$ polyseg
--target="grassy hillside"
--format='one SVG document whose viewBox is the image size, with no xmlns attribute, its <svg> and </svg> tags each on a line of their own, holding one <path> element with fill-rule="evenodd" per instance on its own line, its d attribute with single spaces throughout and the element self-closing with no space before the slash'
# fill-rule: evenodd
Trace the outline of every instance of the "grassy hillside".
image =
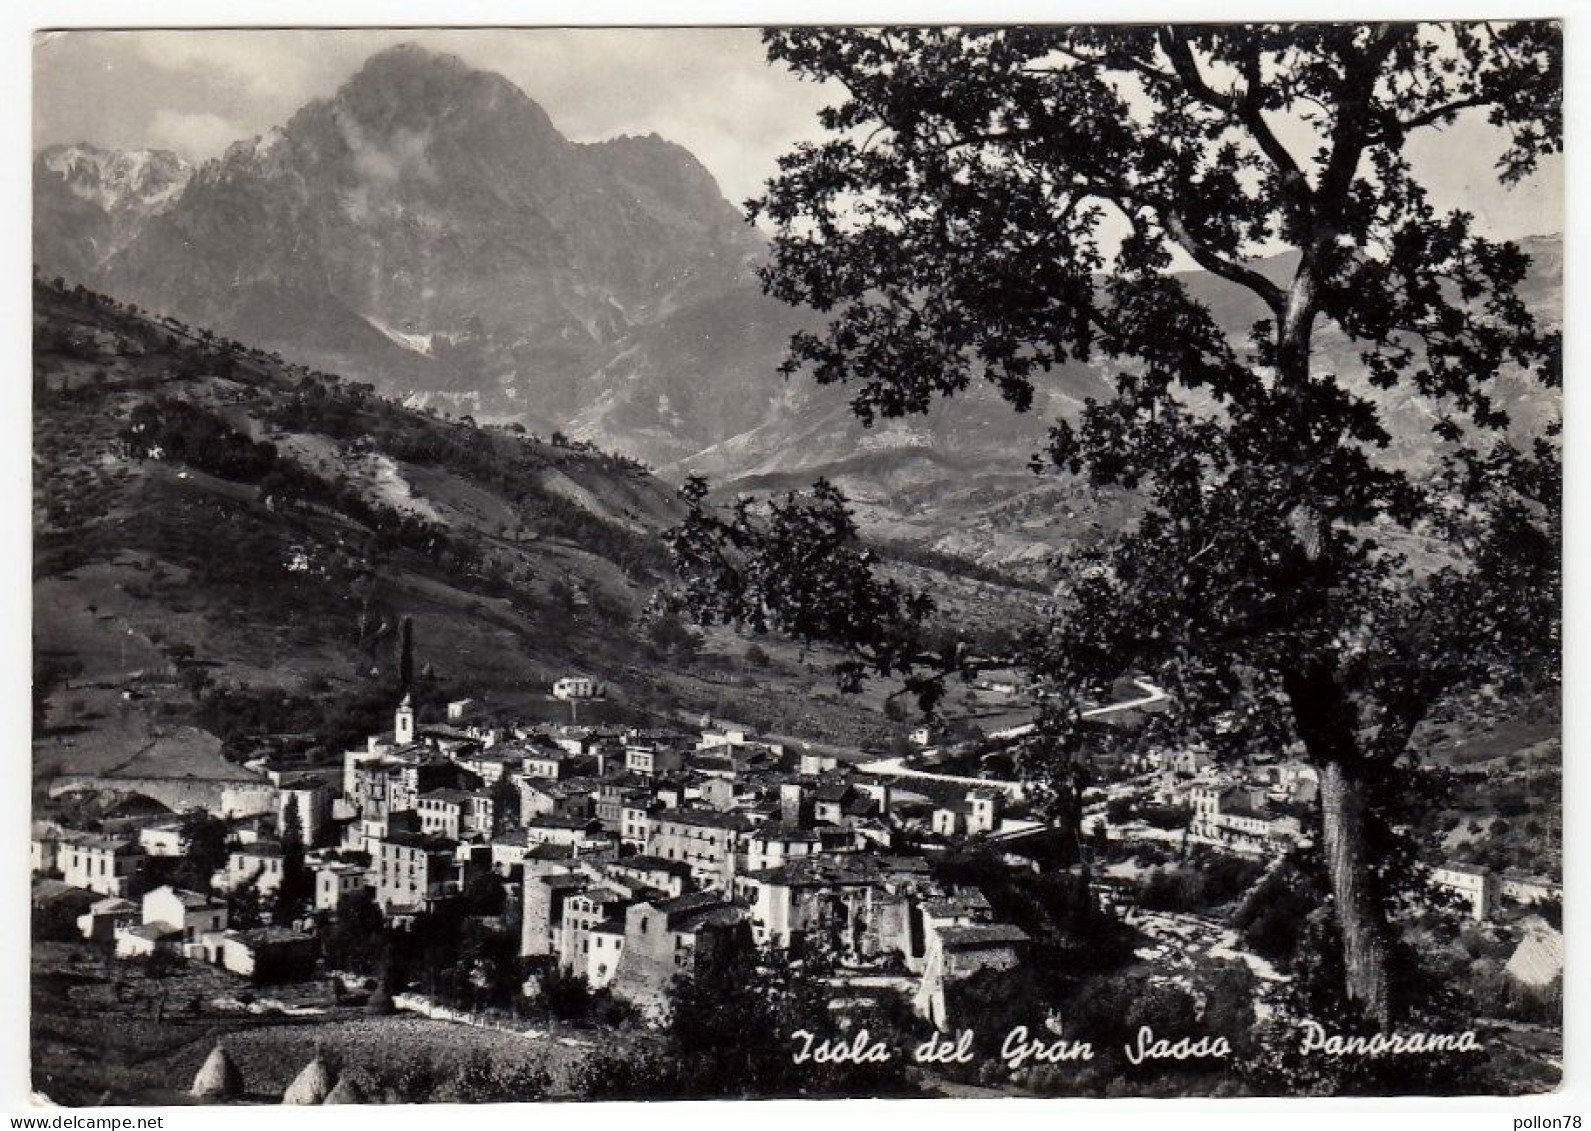
<svg viewBox="0 0 1591 1131">
<path fill-rule="evenodd" d="M 574 660 L 570 637 L 578 634 L 594 665 L 611 660 L 621 636 L 658 579 L 656 531 L 673 519 L 670 491 L 627 460 L 407 411 L 354 386 L 173 324 L 160 324 L 93 294 L 40 286 L 35 293 L 35 627 L 40 682 L 51 689 L 47 721 L 77 732 L 51 754 L 86 769 L 126 756 L 130 739 L 160 737 L 201 716 L 206 689 L 237 685 L 324 697 L 382 684 L 392 673 L 398 622 L 413 618 L 418 656 L 438 683 L 466 683 L 501 694 L 534 692 Z M 278 721 L 300 725 L 318 712 L 307 702 Z"/>
<path fill-rule="evenodd" d="M 370 386 L 342 381 L 76 288 L 36 285 L 34 408 L 36 779 L 77 772 L 214 774 L 265 745 L 328 755 L 387 720 L 394 694 L 401 621 L 411 619 L 424 709 L 465 693 L 521 711 L 568 717 L 543 694 L 555 676 L 579 670 L 609 681 L 612 701 L 581 717 L 653 718 L 706 711 L 821 740 L 887 742 L 879 701 L 832 697 L 822 657 L 775 642 L 652 631 L 640 618 L 667 565 L 658 536 L 678 515 L 672 491 L 634 462 L 583 445 L 421 413 L 378 397 Z M 970 606 L 1006 620 L 1041 597 L 949 559 L 900 565 L 960 615 Z"/>
</svg>

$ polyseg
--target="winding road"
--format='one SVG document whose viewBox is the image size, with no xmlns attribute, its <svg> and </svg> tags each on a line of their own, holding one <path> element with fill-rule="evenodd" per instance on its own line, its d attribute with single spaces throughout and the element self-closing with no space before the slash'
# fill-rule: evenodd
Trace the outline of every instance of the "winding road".
<svg viewBox="0 0 1591 1131">
<path fill-rule="evenodd" d="M 906 766 L 904 757 L 897 756 L 860 764 L 855 768 L 860 772 L 877 776 L 887 776 L 998 789 L 1014 799 L 1025 796 L 1025 783 L 1021 782 L 935 773 Z M 1164 690 L 1144 679 L 1133 679 L 1133 683 L 1143 694 L 1138 697 L 1083 711 L 1080 717 L 1091 719 L 1105 717 L 1112 714 L 1154 706 L 1170 698 Z M 1028 723 L 989 734 L 990 740 L 1005 741 L 1020 738 L 1036 732 L 1037 723 Z"/>
</svg>

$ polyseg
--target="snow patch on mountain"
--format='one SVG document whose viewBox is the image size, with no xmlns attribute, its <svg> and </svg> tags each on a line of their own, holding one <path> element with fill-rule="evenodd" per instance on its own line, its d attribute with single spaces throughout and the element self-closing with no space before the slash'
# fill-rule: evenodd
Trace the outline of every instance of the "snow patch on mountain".
<svg viewBox="0 0 1591 1131">
<path fill-rule="evenodd" d="M 365 313 L 364 318 L 369 324 L 394 343 L 412 352 L 428 357 L 432 356 L 432 335 L 397 330 L 371 315 Z"/>
</svg>

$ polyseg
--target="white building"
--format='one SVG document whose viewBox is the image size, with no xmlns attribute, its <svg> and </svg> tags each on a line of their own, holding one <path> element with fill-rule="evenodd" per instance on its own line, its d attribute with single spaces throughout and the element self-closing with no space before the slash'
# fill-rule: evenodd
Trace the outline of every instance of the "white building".
<svg viewBox="0 0 1591 1131">
<path fill-rule="evenodd" d="M 169 885 L 163 885 L 149 892 L 143 897 L 141 914 L 144 925 L 163 925 L 179 933 L 183 946 L 199 943 L 203 935 L 223 931 L 227 928 L 228 912 L 225 902 L 202 893 L 177 889 Z"/>
<path fill-rule="evenodd" d="M 281 845 L 269 842 L 259 842 L 253 845 L 241 846 L 230 853 L 227 867 L 213 877 L 212 882 L 218 887 L 232 890 L 252 881 L 261 895 L 267 895 L 279 889 L 283 877 L 284 859 Z"/>
<path fill-rule="evenodd" d="M 372 872 L 368 867 L 350 862 L 330 861 L 315 866 L 315 910 L 337 910 L 352 895 L 370 885 Z"/>
<path fill-rule="evenodd" d="M 597 697 L 597 685 L 595 680 L 582 676 L 567 676 L 559 679 L 552 685 L 552 695 L 559 700 L 588 699 Z"/>
<path fill-rule="evenodd" d="M 968 811 L 966 821 L 968 835 L 975 835 L 992 832 L 998 827 L 1004 794 L 1000 791 L 993 789 L 975 789 L 967 794 Z"/>
<path fill-rule="evenodd" d="M 1509 870 L 1501 873 L 1498 879 L 1498 896 L 1526 906 L 1553 900 L 1562 900 L 1562 886 L 1544 876 L 1534 875 L 1515 870 Z"/>
<path fill-rule="evenodd" d="M 186 854 L 188 845 L 179 825 L 176 821 L 144 828 L 139 831 L 139 844 L 149 857 L 178 857 Z"/>
<path fill-rule="evenodd" d="M 146 855 L 143 849 L 136 844 L 111 837 L 81 834 L 64 838 L 59 846 L 57 859 L 65 884 L 108 896 L 125 896 L 142 865 Z"/>
<path fill-rule="evenodd" d="M 318 843 L 332 815 L 333 790 L 331 786 L 323 782 L 288 783 L 280 787 L 277 808 L 278 829 L 285 833 L 290 806 L 296 808 L 300 825 L 301 843 L 307 846 Z"/>
<path fill-rule="evenodd" d="M 1433 869 L 1431 879 L 1434 886 L 1457 897 L 1470 917 L 1478 921 L 1489 919 L 1497 899 L 1497 884 L 1495 874 L 1485 866 L 1448 861 Z"/>
</svg>

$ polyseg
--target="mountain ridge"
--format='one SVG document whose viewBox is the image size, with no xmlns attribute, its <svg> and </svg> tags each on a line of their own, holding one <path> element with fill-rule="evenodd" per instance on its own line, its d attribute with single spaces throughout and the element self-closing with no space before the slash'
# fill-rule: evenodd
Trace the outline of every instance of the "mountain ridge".
<svg viewBox="0 0 1591 1131">
<path fill-rule="evenodd" d="M 694 155 L 653 133 L 578 143 L 563 136 L 542 107 L 506 78 L 410 44 L 375 54 L 331 96 L 305 104 L 283 124 L 194 169 L 159 207 L 86 217 L 91 197 L 35 170 L 36 254 L 47 275 L 64 261 L 64 273 L 138 303 L 278 350 L 290 358 L 367 381 L 414 406 L 586 440 L 644 461 L 670 482 L 705 474 L 726 494 L 820 474 L 842 476 L 863 501 L 865 518 L 960 554 L 984 540 L 989 563 L 1033 556 L 1010 532 L 978 534 L 984 509 L 917 515 L 904 510 L 959 496 L 965 466 L 1015 488 L 1053 419 L 1074 417 L 1085 398 L 1109 396 L 1113 380 L 1103 366 L 1071 365 L 1044 377 L 1032 412 L 1017 415 L 980 381 L 948 409 L 863 430 L 849 411 L 850 391 L 777 374 L 791 334 L 821 325 L 821 316 L 763 295 L 753 269 L 767 248 Z M 1262 313 L 1247 292 L 1198 271 L 1182 277 L 1223 326 L 1241 332 Z M 1527 241 L 1535 258 L 1526 301 L 1541 312 L 1561 310 L 1561 241 Z M 1404 425 L 1396 458 L 1416 459 L 1431 446 L 1419 405 L 1388 400 Z M 1346 374 L 1359 368 L 1352 344 L 1322 334 L 1322 362 Z M 1067 520 L 1032 544 L 1065 542 Z M 1282 278 L 1289 264 L 1275 257 L 1259 269 Z M 922 449 L 953 457 L 957 466 L 919 459 Z"/>
<path fill-rule="evenodd" d="M 101 262 L 60 254 L 62 240 L 40 241 L 37 261 L 47 273 L 66 266 L 90 283 L 148 306 L 375 380 L 390 390 L 425 396 L 474 394 L 476 410 L 504 418 L 519 415 L 530 400 L 557 400 L 562 377 L 599 368 L 626 333 L 730 287 L 749 285 L 760 238 L 721 195 L 707 170 L 683 148 L 651 135 L 580 144 L 562 137 L 542 108 L 506 79 L 410 44 L 373 55 L 331 98 L 313 100 L 260 138 L 242 140 L 193 172 L 177 201 Z M 405 346 L 404 339 L 430 343 L 424 351 Z"/>
</svg>

